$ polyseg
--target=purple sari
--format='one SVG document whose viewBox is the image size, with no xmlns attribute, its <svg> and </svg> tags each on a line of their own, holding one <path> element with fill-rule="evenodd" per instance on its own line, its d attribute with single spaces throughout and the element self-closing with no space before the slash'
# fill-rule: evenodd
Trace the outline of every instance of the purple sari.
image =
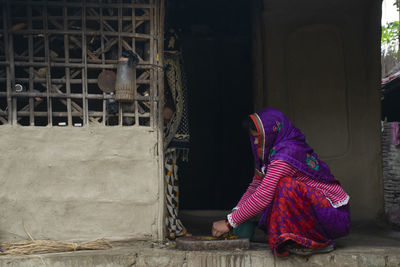
<svg viewBox="0 0 400 267">
<path fill-rule="evenodd" d="M 334 208 L 326 197 L 318 191 L 292 177 L 281 178 L 276 190 L 273 202 L 263 212 L 258 226 L 267 232 L 272 252 L 281 256 L 289 254 L 284 248 L 288 241 L 296 243 L 306 248 L 317 249 L 335 244 L 332 239 L 347 235 L 349 231 L 350 219 L 348 204 L 339 208 Z M 278 110 L 271 108 L 267 108 L 249 116 L 256 126 L 259 138 L 258 145 L 254 145 L 254 137 L 250 135 L 255 162 L 255 174 L 262 179 L 267 171 L 269 163 L 273 160 L 283 160 L 315 181 L 326 183 L 338 183 L 335 179 L 326 163 L 319 159 L 312 149 L 306 142 L 304 134 L 298 129 Z"/>
<path fill-rule="evenodd" d="M 283 160 L 309 177 L 317 181 L 328 183 L 332 183 L 336 182 L 335 177 L 331 174 L 330 169 L 326 163 L 320 160 L 311 147 L 307 143 L 304 134 L 298 129 L 293 126 L 289 119 L 280 111 L 272 108 L 266 108 L 250 116 L 258 131 L 260 138 L 258 146 L 254 145 L 254 137 L 250 135 L 252 147 L 256 165 L 256 174 L 265 173 L 269 163 L 273 160 Z"/>
</svg>

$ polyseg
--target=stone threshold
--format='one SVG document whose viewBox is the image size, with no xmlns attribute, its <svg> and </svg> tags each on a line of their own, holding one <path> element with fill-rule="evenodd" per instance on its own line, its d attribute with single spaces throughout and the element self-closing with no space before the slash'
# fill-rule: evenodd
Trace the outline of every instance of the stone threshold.
<svg viewBox="0 0 400 267">
<path fill-rule="evenodd" d="M 166 242 L 160 243 L 148 241 L 127 241 L 113 242 L 113 248 L 109 250 L 97 251 L 83 251 L 22 256 L 0 256 L 0 267 L 35 267 L 46 266 L 63 267 L 86 266 L 112 267 L 121 266 L 137 267 L 141 266 L 146 267 L 150 266 L 159 267 L 167 266 L 176 267 L 207 266 L 240 267 L 277 266 L 287 267 L 292 266 L 355 266 L 359 267 L 370 266 L 400 266 L 400 246 L 366 243 L 360 245 L 348 246 L 345 241 L 338 242 L 339 246 L 335 251 L 325 254 L 314 255 L 309 257 L 291 256 L 286 259 L 275 258 L 268 249 L 268 244 L 262 243 L 252 243 L 250 250 L 241 250 L 227 251 L 223 250 L 205 251 L 184 251 L 175 249 L 173 242 Z"/>
</svg>

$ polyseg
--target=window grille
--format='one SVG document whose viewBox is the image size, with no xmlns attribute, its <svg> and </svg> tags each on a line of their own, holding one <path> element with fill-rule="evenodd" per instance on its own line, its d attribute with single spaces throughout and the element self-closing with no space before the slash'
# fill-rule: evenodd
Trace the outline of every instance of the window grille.
<svg viewBox="0 0 400 267">
<path fill-rule="evenodd" d="M 157 92 L 159 72 L 158 39 L 161 35 L 157 22 L 157 0 L 39 0 L 2 0 L 0 9 L 0 124 L 6 124 L 28 126 L 73 126 L 102 125 L 139 126 L 154 127 L 159 102 Z M 102 71 L 116 72 L 118 59 L 125 50 L 135 51 L 141 60 L 136 68 L 136 87 L 134 101 L 127 103 L 116 102 L 112 93 L 104 92 L 99 88 L 98 78 Z"/>
</svg>

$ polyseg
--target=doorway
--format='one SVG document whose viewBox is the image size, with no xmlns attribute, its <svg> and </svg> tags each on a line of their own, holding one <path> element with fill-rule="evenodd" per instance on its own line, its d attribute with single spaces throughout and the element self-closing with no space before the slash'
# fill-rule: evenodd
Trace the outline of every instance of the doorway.
<svg viewBox="0 0 400 267">
<path fill-rule="evenodd" d="M 229 210 L 233 208 L 245 190 L 252 177 L 253 169 L 253 161 L 247 132 L 242 126 L 242 122 L 253 110 L 253 102 L 251 60 L 251 10 L 248 1 L 241 0 L 227 1 L 216 1 L 175 0 L 166 2 L 166 30 L 173 28 L 178 32 L 187 79 L 190 134 L 190 153 L 188 162 L 179 162 L 180 210 Z"/>
</svg>

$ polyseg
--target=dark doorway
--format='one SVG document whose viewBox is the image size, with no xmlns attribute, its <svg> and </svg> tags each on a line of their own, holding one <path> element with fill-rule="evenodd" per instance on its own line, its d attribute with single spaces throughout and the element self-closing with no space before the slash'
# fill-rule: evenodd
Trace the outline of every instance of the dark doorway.
<svg viewBox="0 0 400 267">
<path fill-rule="evenodd" d="M 244 0 L 203 1 L 187 0 L 174 0 L 167 1 L 166 20 L 166 29 L 173 28 L 179 31 L 185 69 L 187 77 L 189 113 L 191 137 L 189 163 L 179 162 L 180 204 L 180 209 L 232 209 L 245 190 L 252 176 L 253 166 L 248 134 L 242 127 L 242 122 L 253 110 L 253 103 L 251 63 L 251 15 L 249 2 Z"/>
</svg>

